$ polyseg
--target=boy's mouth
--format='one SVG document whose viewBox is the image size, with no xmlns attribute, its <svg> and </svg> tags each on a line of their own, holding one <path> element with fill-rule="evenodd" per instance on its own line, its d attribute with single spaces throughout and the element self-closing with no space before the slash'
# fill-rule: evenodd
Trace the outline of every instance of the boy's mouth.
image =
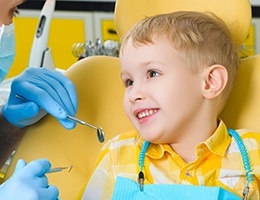
<svg viewBox="0 0 260 200">
<path fill-rule="evenodd" d="M 137 113 L 136 115 L 138 119 L 141 119 L 149 116 L 152 115 L 157 112 L 157 109 L 148 109 L 150 110 L 146 109 L 148 110 L 144 110 L 142 111 Z"/>
</svg>

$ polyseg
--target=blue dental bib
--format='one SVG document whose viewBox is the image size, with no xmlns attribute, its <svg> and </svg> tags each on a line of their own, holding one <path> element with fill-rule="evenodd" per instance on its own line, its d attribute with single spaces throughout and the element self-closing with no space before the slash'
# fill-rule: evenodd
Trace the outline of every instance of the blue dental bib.
<svg viewBox="0 0 260 200">
<path fill-rule="evenodd" d="M 219 187 L 196 186 L 171 184 L 147 184 L 143 186 L 143 191 L 140 191 L 140 187 L 138 183 L 132 180 L 122 177 L 117 177 L 113 196 L 113 200 L 122 200 L 120 199 L 127 200 L 168 200 L 241 200 L 241 198 L 234 194 Z"/>
</svg>

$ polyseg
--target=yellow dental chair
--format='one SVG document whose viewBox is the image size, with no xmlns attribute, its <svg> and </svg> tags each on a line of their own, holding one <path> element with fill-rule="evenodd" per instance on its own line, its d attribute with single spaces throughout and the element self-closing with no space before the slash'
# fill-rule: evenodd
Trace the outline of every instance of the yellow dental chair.
<svg viewBox="0 0 260 200">
<path fill-rule="evenodd" d="M 38 123 L 28 128 L 27 132 L 19 146 L 8 171 L 6 177 L 9 177 L 12 173 L 17 159 L 22 158 L 28 161 L 39 158 L 45 157 L 52 162 L 53 167 L 61 166 L 74 165 L 71 173 L 63 172 L 48 175 L 50 183 L 56 185 L 60 191 L 60 198 L 64 200 L 74 200 L 90 175 L 99 151 L 102 145 L 98 142 L 95 131 L 87 127 L 78 125 L 75 130 L 67 131 L 52 116 L 47 116 Z M 69 68 L 65 73 L 74 83 L 77 89 L 79 101 L 77 117 L 96 126 L 100 126 L 104 129 L 107 140 L 119 133 L 134 129 L 123 112 L 122 101 L 124 89 L 119 76 L 120 71 L 119 62 L 117 58 L 101 56 L 94 56 L 79 61 Z M 223 19 L 228 25 L 237 44 L 242 44 L 247 36 L 251 20 L 251 12 L 249 0 L 221 0 L 217 1 L 213 0 L 164 0 L 163 2 L 159 0 L 117 0 L 115 8 L 115 21 L 118 35 L 121 36 L 136 22 L 144 17 L 156 14 L 182 10 L 205 11 L 209 11 L 214 13 Z M 260 131 L 260 125 L 257 123 L 260 115 L 260 94 L 259 90 L 260 86 L 260 56 L 259 55 L 243 59 L 238 75 L 237 83 L 228 103 L 221 116 L 230 128 L 246 128 Z"/>
</svg>

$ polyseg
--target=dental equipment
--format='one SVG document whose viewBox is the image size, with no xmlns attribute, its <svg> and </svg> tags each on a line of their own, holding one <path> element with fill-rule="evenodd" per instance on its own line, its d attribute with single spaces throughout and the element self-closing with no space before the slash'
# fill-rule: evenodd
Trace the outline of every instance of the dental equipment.
<svg viewBox="0 0 260 200">
<path fill-rule="evenodd" d="M 67 115 L 67 119 L 68 119 L 75 122 L 89 127 L 95 130 L 96 130 L 97 134 L 97 137 L 100 143 L 103 143 L 105 139 L 105 135 L 104 130 L 100 127 L 96 127 L 84 121 L 69 115 Z M 25 101 L 29 101 L 27 99 L 21 96 L 16 94 L 16 98 L 17 98 L 21 100 L 27 102 Z"/>
<path fill-rule="evenodd" d="M 103 143 L 105 138 L 103 129 L 100 127 L 96 127 L 77 118 L 73 117 L 69 115 L 68 114 L 67 118 L 75 122 L 89 127 L 96 130 L 97 132 L 97 137 L 100 143 Z"/>
<path fill-rule="evenodd" d="M 50 171 L 49 170 L 46 174 L 54 173 L 63 171 L 64 170 L 68 169 L 68 172 L 69 174 L 72 169 L 73 165 L 68 165 L 70 166 L 62 167 L 51 168 Z"/>
<path fill-rule="evenodd" d="M 46 2 L 45 2 L 39 18 L 39 21 L 36 33 L 33 42 L 32 48 L 30 54 L 29 62 L 28 66 L 31 67 L 37 67 L 35 68 L 45 67 L 49 69 L 55 69 L 55 67 L 53 59 L 50 48 L 48 48 L 48 42 L 49 38 L 50 26 L 52 18 L 53 13 L 54 13 L 56 2 L 56 0 L 46 0 Z"/>
</svg>

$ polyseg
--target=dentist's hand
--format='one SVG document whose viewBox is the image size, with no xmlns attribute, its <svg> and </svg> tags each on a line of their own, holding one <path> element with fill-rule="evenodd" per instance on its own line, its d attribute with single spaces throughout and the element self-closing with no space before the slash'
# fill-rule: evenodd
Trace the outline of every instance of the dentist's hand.
<svg viewBox="0 0 260 200">
<path fill-rule="evenodd" d="M 44 116 L 46 115 L 46 112 L 52 115 L 67 129 L 72 129 L 77 125 L 73 122 L 67 119 L 67 115 L 75 116 L 77 109 L 77 103 L 78 105 L 76 90 L 74 85 L 67 77 L 56 71 L 43 68 L 27 68 L 21 75 L 14 79 L 11 86 L 11 90 L 9 98 L 6 104 L 2 108 L 2 114 L 5 119 L 10 123 L 15 126 L 20 127 L 24 127 L 33 124 L 38 121 Z M 22 97 L 23 99 L 19 98 L 18 96 Z"/>
<path fill-rule="evenodd" d="M 44 174 L 50 170 L 51 164 L 45 159 L 40 159 L 30 162 L 27 166 L 24 160 L 20 160 L 17 162 L 16 169 L 14 173 L 10 178 L 10 179 L 3 183 L 0 187 L 0 199 L 9 200 L 19 199 L 28 200 L 57 200 L 59 193 L 57 187 L 48 185 L 48 179 Z"/>
</svg>

